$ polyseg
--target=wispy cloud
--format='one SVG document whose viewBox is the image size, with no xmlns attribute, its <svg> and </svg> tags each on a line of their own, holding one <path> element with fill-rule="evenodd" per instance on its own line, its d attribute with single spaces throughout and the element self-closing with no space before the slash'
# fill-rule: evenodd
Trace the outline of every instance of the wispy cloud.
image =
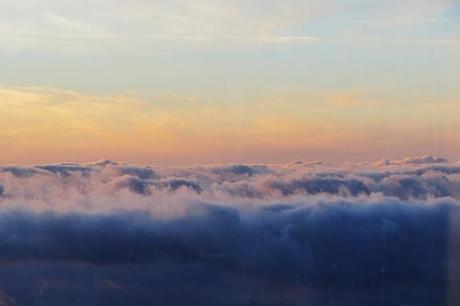
<svg viewBox="0 0 460 306">
<path fill-rule="evenodd" d="M 362 19 L 348 20 L 340 21 L 347 24 L 364 24 L 362 25 L 370 24 L 368 25 L 376 24 L 387 25 L 408 24 L 408 25 L 412 24 L 435 23 L 457 23 L 458 20 L 446 18 L 424 18 L 402 19 L 393 19 L 387 18 L 389 19 Z"/>
<path fill-rule="evenodd" d="M 410 44 L 433 45 L 433 46 L 440 45 L 460 45 L 460 39 L 456 38 L 448 39 L 426 38 L 398 37 L 381 37 L 373 36 L 375 37 L 369 36 L 357 36 L 349 35 L 351 36 L 340 37 L 336 38 L 339 40 L 350 41 L 363 41 L 374 42 L 391 43 Z"/>
<path fill-rule="evenodd" d="M 196 42 L 288 44 L 310 43 L 322 36 L 334 37 L 343 30 L 344 25 L 378 25 L 433 23 L 452 23 L 452 18 L 443 17 L 443 13 L 451 8 L 451 3 L 447 1 L 419 1 L 416 6 L 411 5 L 412 1 L 389 5 L 384 2 L 377 2 L 371 5 L 345 3 L 334 0 L 330 0 L 319 3 L 315 1 L 290 1 L 281 3 L 274 1 L 255 1 L 250 4 L 243 1 L 198 1 L 191 4 L 185 1 L 172 2 L 162 1 L 150 2 L 136 1 L 128 6 L 120 2 L 101 1 L 90 6 L 80 4 L 64 5 L 58 1 L 49 1 L 43 5 L 35 5 L 29 0 L 7 1 L 0 4 L 0 15 L 7 14 L 0 20 L 0 46 L 4 51 L 19 50 L 41 50 L 59 52 L 109 52 L 120 41 L 134 49 L 140 49 L 153 42 L 175 41 L 184 43 Z M 327 33 L 317 31 L 312 21 L 334 24 Z M 350 11 L 356 12 L 357 17 L 348 17 Z M 393 8 L 396 4 L 398 9 L 396 14 Z"/>
</svg>

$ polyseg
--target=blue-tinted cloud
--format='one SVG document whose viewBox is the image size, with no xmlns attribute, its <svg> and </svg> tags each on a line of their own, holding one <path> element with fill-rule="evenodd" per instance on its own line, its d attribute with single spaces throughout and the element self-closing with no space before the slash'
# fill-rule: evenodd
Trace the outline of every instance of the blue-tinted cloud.
<svg viewBox="0 0 460 306">
<path fill-rule="evenodd" d="M 365 163 L 354 165 L 319 164 L 207 166 L 192 168 L 136 166 L 112 162 L 81 164 L 64 164 L 30 167 L 5 167 L 0 170 L 0 302 L 3 293 L 6 305 L 71 305 L 75 304 L 120 305 L 136 301 L 136 305 L 182 305 L 186 303 L 244 305 L 319 305 L 325 302 L 336 305 L 392 305 L 443 305 L 445 291 L 451 275 L 457 273 L 455 251 L 451 248 L 459 205 L 460 170 L 456 164 L 431 165 L 428 160 L 426 164 L 373 165 Z"/>
</svg>

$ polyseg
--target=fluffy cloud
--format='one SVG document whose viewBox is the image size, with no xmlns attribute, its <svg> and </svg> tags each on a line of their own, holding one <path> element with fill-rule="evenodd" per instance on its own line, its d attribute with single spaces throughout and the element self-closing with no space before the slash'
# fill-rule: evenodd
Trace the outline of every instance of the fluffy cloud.
<svg viewBox="0 0 460 306">
<path fill-rule="evenodd" d="M 447 269 L 454 271 L 457 260 L 450 248 L 460 197 L 460 166 L 453 164 L 432 165 L 432 159 L 425 159 L 425 163 L 405 163 L 378 166 L 366 164 L 342 165 L 297 162 L 289 165 L 240 165 L 181 168 L 131 165 L 109 161 L 81 164 L 68 163 L 28 167 L 12 166 L 0 168 L 0 263 L 0 289 L 9 303 L 17 302 L 22 305 L 66 305 L 94 303 L 101 305 L 119 305 L 135 299 L 137 305 L 202 303 L 237 305 L 296 305 L 330 303 L 346 300 L 355 305 L 378 305 L 383 295 L 393 305 L 412 304 L 423 305 L 442 304 L 448 277 Z"/>
</svg>

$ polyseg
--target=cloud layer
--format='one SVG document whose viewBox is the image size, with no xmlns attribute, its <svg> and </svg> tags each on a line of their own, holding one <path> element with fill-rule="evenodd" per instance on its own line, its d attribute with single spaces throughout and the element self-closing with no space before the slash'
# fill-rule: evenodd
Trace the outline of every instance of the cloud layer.
<svg viewBox="0 0 460 306">
<path fill-rule="evenodd" d="M 186 303 L 208 303 L 212 305 L 319 305 L 326 303 L 364 305 L 444 305 L 448 283 L 458 281 L 450 276 L 455 271 L 456 257 L 450 246 L 453 239 L 460 196 L 460 166 L 435 157 L 416 157 L 400 161 L 338 165 L 296 162 L 286 165 L 230 165 L 183 168 L 129 165 L 106 160 L 83 164 L 66 163 L 28 167 L 12 166 L 0 168 L 0 272 L 0 288 L 4 305 L 73 305 L 77 304 L 118 305 L 135 300 L 138 305 L 182 305 Z"/>
</svg>

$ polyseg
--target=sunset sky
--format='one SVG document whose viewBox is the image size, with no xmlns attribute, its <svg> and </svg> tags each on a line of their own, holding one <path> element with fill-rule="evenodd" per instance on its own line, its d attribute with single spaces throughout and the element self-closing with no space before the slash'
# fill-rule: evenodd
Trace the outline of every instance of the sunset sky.
<svg viewBox="0 0 460 306">
<path fill-rule="evenodd" d="M 87 305 L 112 306 L 191 305 L 266 306 L 371 305 L 390 306 L 413 305 L 460 306 L 460 0 L 0 0 L 0 306 L 64 306 Z"/>
<path fill-rule="evenodd" d="M 250 163 L 285 162 L 300 160 L 356 161 L 429 154 L 444 156 L 453 161 L 460 160 L 460 3 L 455 0 L 367 0 L 239 1 L 202 0 L 196 1 L 136 0 L 130 1 L 108 0 L 65 1 L 53 0 L 0 0 L 0 164 L 26 164 L 68 161 L 82 162 L 106 158 L 134 163 L 179 164 L 246 162 Z"/>
</svg>

